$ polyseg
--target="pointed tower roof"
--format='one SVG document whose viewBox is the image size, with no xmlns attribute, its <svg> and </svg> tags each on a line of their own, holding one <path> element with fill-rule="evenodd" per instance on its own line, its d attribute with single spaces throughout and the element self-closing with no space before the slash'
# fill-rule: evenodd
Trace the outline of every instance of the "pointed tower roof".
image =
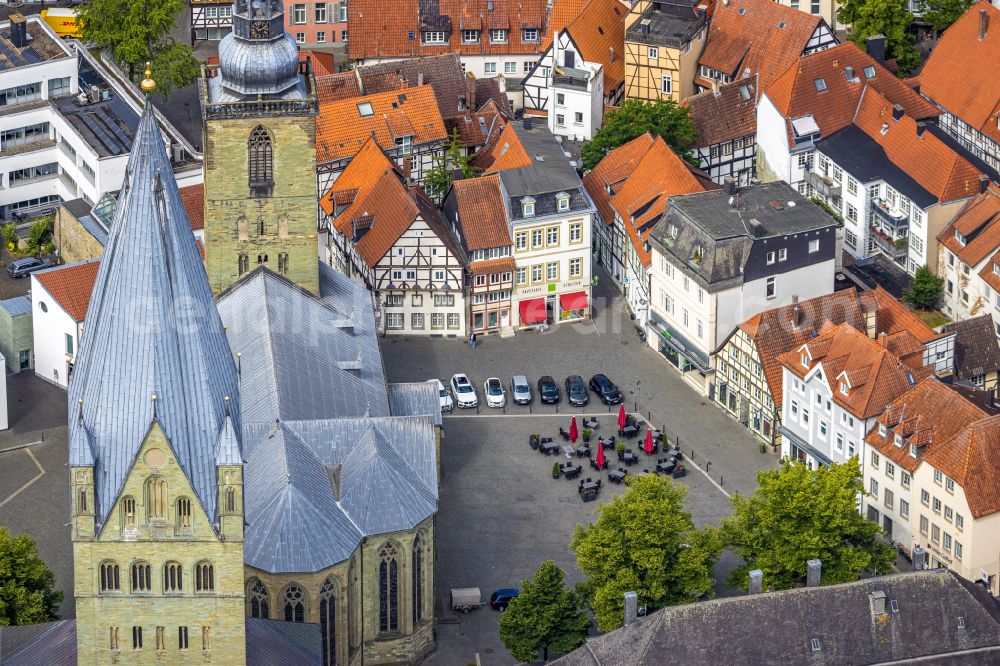
<svg viewBox="0 0 1000 666">
<path fill-rule="evenodd" d="M 239 465 L 243 464 L 242 454 L 239 440 L 232 422 L 231 414 L 227 408 L 222 427 L 219 433 L 218 439 L 215 451 L 215 465 Z M 227 396 L 224 401 L 229 402 L 229 398 Z"/>
<path fill-rule="evenodd" d="M 138 127 L 110 233 L 90 301 L 85 330 L 69 388 L 69 423 L 75 428 L 87 429 L 95 461 L 96 518 L 102 524 L 118 495 L 139 448 L 154 418 L 159 422 L 209 517 L 215 514 L 215 449 L 226 420 L 225 396 L 233 396 L 231 408 L 233 433 L 240 433 L 237 372 L 177 186 L 152 105 L 147 103 Z"/>
</svg>

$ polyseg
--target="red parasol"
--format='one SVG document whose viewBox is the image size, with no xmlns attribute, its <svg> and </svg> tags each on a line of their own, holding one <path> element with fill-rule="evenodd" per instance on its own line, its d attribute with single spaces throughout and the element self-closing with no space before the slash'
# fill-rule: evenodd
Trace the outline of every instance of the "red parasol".
<svg viewBox="0 0 1000 666">
<path fill-rule="evenodd" d="M 625 411 L 624 404 L 621 404 L 620 407 L 617 422 L 619 433 L 623 430 L 626 424 L 626 416 Z"/>
<path fill-rule="evenodd" d="M 652 430 L 647 430 L 646 437 L 644 445 L 644 450 L 647 455 L 652 455 L 654 448 L 653 443 Z"/>
<path fill-rule="evenodd" d="M 570 440 L 574 445 L 578 437 L 578 428 L 576 418 L 574 415 L 571 422 L 569 434 Z"/>
<path fill-rule="evenodd" d="M 596 456 L 596 462 L 598 470 L 604 469 L 605 464 L 605 457 L 603 451 L 604 446 L 599 444 L 598 449 Z"/>
</svg>

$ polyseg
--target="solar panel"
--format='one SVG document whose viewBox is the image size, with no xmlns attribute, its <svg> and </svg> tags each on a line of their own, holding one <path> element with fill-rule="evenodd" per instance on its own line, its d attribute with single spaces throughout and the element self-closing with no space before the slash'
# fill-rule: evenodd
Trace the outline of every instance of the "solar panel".
<svg viewBox="0 0 1000 666">
<path fill-rule="evenodd" d="M 15 52 L 10 49 L 4 42 L 0 41 L 0 54 L 3 54 L 14 66 L 26 64 L 23 58 Z"/>
<path fill-rule="evenodd" d="M 32 48 L 30 47 L 21 52 L 21 56 L 26 60 L 28 64 L 36 64 L 42 62 L 42 56 Z"/>
<path fill-rule="evenodd" d="M 82 88 L 87 89 L 92 85 L 98 85 L 103 82 L 95 72 L 81 70 L 79 73 L 79 77 Z"/>
<path fill-rule="evenodd" d="M 119 147 L 94 121 L 88 114 L 80 114 L 79 116 L 84 123 L 110 152 L 114 155 L 119 155 L 122 151 Z"/>
<path fill-rule="evenodd" d="M 131 130 L 134 136 L 138 129 L 139 118 L 131 108 L 120 98 L 116 97 L 112 97 L 108 110 L 110 114 L 120 120 Z"/>
<path fill-rule="evenodd" d="M 115 121 L 106 113 L 104 108 L 100 107 L 96 107 L 96 114 L 101 121 L 108 127 L 119 141 L 123 147 L 127 149 L 131 147 L 132 141 L 121 129 Z"/>
</svg>

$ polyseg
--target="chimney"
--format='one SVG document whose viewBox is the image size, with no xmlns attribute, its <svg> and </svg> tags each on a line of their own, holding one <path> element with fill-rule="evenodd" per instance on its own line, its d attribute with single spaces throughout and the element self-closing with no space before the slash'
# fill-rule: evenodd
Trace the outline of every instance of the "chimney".
<svg viewBox="0 0 1000 666">
<path fill-rule="evenodd" d="M 467 76 L 465 81 L 466 85 L 466 106 L 472 111 L 476 111 L 478 107 L 476 96 L 476 78 Z"/>
<path fill-rule="evenodd" d="M 615 59 L 614 48 L 613 46 L 609 46 L 609 55 L 610 63 L 614 63 Z"/>
<path fill-rule="evenodd" d="M 531 130 L 532 128 L 532 123 L 530 119 L 531 118 L 524 118 L 522 122 L 522 125 L 525 130 Z"/>
<path fill-rule="evenodd" d="M 979 193 L 983 193 L 987 191 L 990 181 L 988 176 L 984 174 L 979 174 L 979 187 L 978 189 Z"/>
<path fill-rule="evenodd" d="M 630 591 L 624 593 L 624 624 L 627 625 L 635 622 L 637 615 L 637 593 Z"/>
<path fill-rule="evenodd" d="M 898 104 L 893 104 L 892 114 L 893 120 L 898 121 L 902 118 L 904 111 L 903 107 Z"/>
<path fill-rule="evenodd" d="M 749 584 L 748 593 L 752 595 L 762 593 L 763 589 L 762 582 L 763 574 L 762 570 L 756 569 L 749 572 Z"/>
<path fill-rule="evenodd" d="M 340 501 L 341 497 L 341 478 L 342 464 L 335 465 L 327 465 L 326 468 L 330 484 L 333 491 L 335 501 Z"/>
<path fill-rule="evenodd" d="M 923 547 L 918 545 L 913 548 L 911 555 L 912 557 L 913 567 L 915 571 L 920 571 L 926 569 L 926 552 Z"/>
<path fill-rule="evenodd" d="M 759 238 L 763 236 L 765 231 L 763 225 L 759 220 L 755 218 L 751 218 L 749 221 L 749 227 L 750 235 L 754 238 Z"/>
<path fill-rule="evenodd" d="M 917 122 L 916 127 L 916 134 L 918 138 L 922 137 L 926 129 L 926 124 L 923 122 Z"/>
<path fill-rule="evenodd" d="M 712 83 L 712 92 L 714 96 L 718 97 L 720 95 L 720 91 L 719 82 L 713 78 Z"/>
<path fill-rule="evenodd" d="M 988 26 L 988 17 L 987 10 L 983 8 L 979 9 L 979 41 L 983 41 L 986 35 Z"/>
<path fill-rule="evenodd" d="M 16 48 L 23 48 L 28 46 L 27 25 L 25 17 L 19 13 L 14 13 L 9 16 L 11 28 L 10 40 Z"/>
<path fill-rule="evenodd" d="M 812 559 L 807 561 L 807 587 L 820 587 L 821 573 L 822 564 L 820 559 Z"/>
<path fill-rule="evenodd" d="M 423 86 L 424 84 L 424 75 L 423 71 L 418 71 L 417 74 L 417 86 Z"/>
<path fill-rule="evenodd" d="M 793 304 L 792 313 L 792 322 L 793 328 L 797 329 L 801 326 L 802 312 L 801 307 L 798 302 L 798 296 L 793 294 L 792 299 Z"/>
<path fill-rule="evenodd" d="M 869 56 L 880 63 L 884 63 L 885 59 L 885 37 L 882 35 L 875 35 L 867 38 L 866 43 L 866 50 Z"/>
<path fill-rule="evenodd" d="M 880 590 L 877 590 L 869 595 L 871 613 L 873 620 L 877 620 L 886 614 L 886 596 L 884 591 Z"/>
<path fill-rule="evenodd" d="M 723 180 L 723 188 L 726 193 L 731 196 L 735 195 L 737 191 L 737 184 L 735 180 L 731 177 L 726 176 Z"/>
</svg>

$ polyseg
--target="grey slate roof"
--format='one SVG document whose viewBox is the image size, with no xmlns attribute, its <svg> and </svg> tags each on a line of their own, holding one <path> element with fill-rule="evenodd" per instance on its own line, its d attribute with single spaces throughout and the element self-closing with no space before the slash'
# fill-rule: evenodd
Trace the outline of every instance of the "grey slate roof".
<svg viewBox="0 0 1000 666">
<path fill-rule="evenodd" d="M 246 666 L 314 666 L 322 663 L 322 642 L 319 624 L 313 623 L 289 622 L 256 618 L 246 618 Z"/>
<path fill-rule="evenodd" d="M 102 524 L 117 496 L 141 443 L 155 419 L 159 421 L 178 460 L 208 515 L 214 518 L 216 506 L 215 449 L 225 412 L 224 396 L 232 397 L 236 432 L 240 432 L 236 367 L 230 352 L 152 107 L 147 104 L 139 125 L 108 240 L 89 304 L 89 315 L 69 388 L 69 424 L 77 420 L 82 399 L 83 423 L 91 437 L 95 461 L 96 519 Z M 70 465 L 88 465 L 79 445 L 71 447 Z"/>
<path fill-rule="evenodd" d="M 0 301 L 0 305 L 7 313 L 11 317 L 29 314 L 32 312 L 31 299 L 26 295 L 12 298 Z"/>
<path fill-rule="evenodd" d="M 75 620 L 61 620 L 45 623 L 17 626 L 0 626 L 0 666 L 77 666 L 77 649 Z"/>
<path fill-rule="evenodd" d="M 561 145 L 556 141 L 555 137 L 545 125 L 536 121 L 526 121 L 511 124 L 526 153 L 534 162 L 531 166 L 501 171 L 501 178 L 508 195 L 512 198 L 564 191 L 570 192 L 574 189 L 582 189 L 582 183 L 575 168 L 569 165 L 568 158 L 563 154 Z M 525 128 L 525 122 L 529 124 L 531 128 Z"/>
<path fill-rule="evenodd" d="M 955 333 L 955 372 L 960 380 L 967 380 L 1000 370 L 1000 347 L 994 329 L 992 318 L 988 313 L 980 316 L 948 324 L 942 329 L 942 333 Z"/>
<path fill-rule="evenodd" d="M 426 382 L 388 384 L 390 411 L 393 416 L 419 416 L 430 415 L 434 420 L 435 425 L 442 426 L 442 418 L 439 398 L 436 386 Z"/>
<path fill-rule="evenodd" d="M 1000 607 L 984 588 L 941 569 L 884 576 L 838 585 L 796 589 L 669 607 L 615 631 L 589 640 L 585 646 L 553 662 L 553 666 L 643 666 L 676 662 L 686 666 L 744 664 L 821 664 L 825 666 L 884 663 L 904 663 L 922 656 L 921 664 L 995 664 L 1000 662 Z M 870 609 L 870 592 L 884 591 L 887 614 L 875 620 Z M 819 639 L 819 651 L 813 651 L 811 639 Z M 762 623 L 777 623 L 770 632 Z M 899 611 L 891 611 L 891 601 L 897 602 Z M 964 628 L 958 627 L 958 618 L 964 618 Z"/>
</svg>

